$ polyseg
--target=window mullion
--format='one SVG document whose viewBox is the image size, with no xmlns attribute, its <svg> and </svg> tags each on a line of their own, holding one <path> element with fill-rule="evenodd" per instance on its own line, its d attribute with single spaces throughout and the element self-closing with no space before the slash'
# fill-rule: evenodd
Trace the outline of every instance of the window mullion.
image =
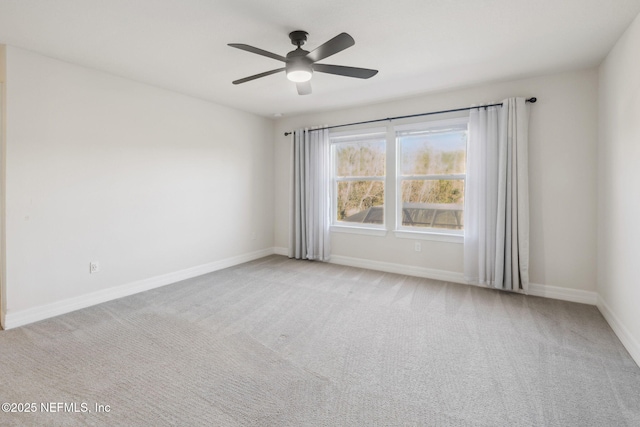
<svg viewBox="0 0 640 427">
<path fill-rule="evenodd" d="M 452 174 L 444 175 L 432 174 L 430 175 L 401 175 L 400 178 L 404 180 L 454 180 L 465 179 L 466 174 Z"/>
<path fill-rule="evenodd" d="M 369 181 L 380 181 L 384 182 L 385 178 L 384 176 L 360 176 L 356 177 L 336 177 L 335 180 L 341 182 L 348 182 Z"/>
</svg>

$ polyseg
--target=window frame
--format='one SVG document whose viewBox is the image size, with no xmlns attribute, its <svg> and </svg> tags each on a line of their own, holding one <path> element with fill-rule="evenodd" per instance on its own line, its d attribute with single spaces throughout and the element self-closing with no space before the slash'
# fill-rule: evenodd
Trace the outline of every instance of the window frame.
<svg viewBox="0 0 640 427">
<path fill-rule="evenodd" d="M 394 126 L 396 163 L 395 166 L 395 227 L 394 232 L 396 237 L 403 238 L 415 238 L 451 242 L 461 242 L 464 235 L 464 222 L 461 230 L 431 227 L 419 227 L 403 225 L 403 216 L 402 185 L 403 181 L 420 180 L 424 181 L 449 180 L 462 180 L 466 187 L 466 166 L 464 174 L 456 174 L 438 175 L 434 174 L 414 175 L 402 175 L 402 150 L 401 137 L 400 133 L 408 131 L 426 131 L 451 126 L 458 126 L 465 125 L 467 132 L 467 144 L 464 151 L 468 153 L 468 134 L 469 116 L 463 116 L 463 117 L 435 120 L 404 125 Z M 465 210 L 463 205 L 462 211 L 464 219 Z"/>
<path fill-rule="evenodd" d="M 378 127 L 374 128 L 366 128 L 355 130 L 335 132 L 330 132 L 329 137 L 330 146 L 331 182 L 331 231 L 380 236 L 386 235 L 388 222 L 387 185 L 388 170 L 387 165 L 388 148 L 389 144 L 386 127 Z M 348 222 L 337 220 L 337 211 L 338 182 L 374 181 L 383 183 L 384 194 L 383 213 L 383 220 L 382 224 Z M 340 144 L 356 144 L 361 141 L 363 143 L 374 140 L 382 140 L 384 143 L 385 167 L 384 174 L 380 176 L 342 177 L 338 177 L 336 172 L 336 147 Z"/>
</svg>

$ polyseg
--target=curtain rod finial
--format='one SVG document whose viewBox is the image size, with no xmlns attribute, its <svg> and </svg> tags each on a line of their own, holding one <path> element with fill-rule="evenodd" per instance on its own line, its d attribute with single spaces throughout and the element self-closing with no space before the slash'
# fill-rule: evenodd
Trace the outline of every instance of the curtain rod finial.
<svg viewBox="0 0 640 427">
<path fill-rule="evenodd" d="M 531 103 L 536 103 L 537 99 L 536 97 L 532 97 L 526 100 Z"/>
</svg>

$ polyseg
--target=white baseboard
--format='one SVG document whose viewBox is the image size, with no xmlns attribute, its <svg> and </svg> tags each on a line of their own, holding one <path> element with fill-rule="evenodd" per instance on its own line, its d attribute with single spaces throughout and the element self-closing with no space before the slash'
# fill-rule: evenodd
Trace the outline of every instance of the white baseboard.
<svg viewBox="0 0 640 427">
<path fill-rule="evenodd" d="M 597 293 L 593 291 L 589 291 L 545 285 L 529 283 L 528 295 L 543 297 L 547 298 L 567 301 L 591 305 L 596 305 L 598 297 Z"/>
<path fill-rule="evenodd" d="M 348 257 L 344 256 L 332 255 L 330 262 L 332 263 L 387 272 L 414 276 L 463 284 L 469 284 L 464 278 L 463 273 L 454 272 L 423 267 L 419 267 L 385 262 L 373 261 L 365 259 Z M 574 302 L 593 305 L 596 305 L 597 299 L 597 293 L 588 291 L 537 284 L 530 284 L 528 292 L 529 295 Z"/>
<path fill-rule="evenodd" d="M 4 329 L 10 329 L 81 309 L 109 301 L 160 287 L 233 266 L 267 256 L 274 253 L 273 247 L 225 259 L 146 279 L 111 288 L 98 291 L 92 293 L 23 310 L 5 313 L 3 325 Z"/>
<path fill-rule="evenodd" d="M 335 255 L 331 255 L 330 263 L 360 268 L 364 268 L 374 270 L 426 278 L 451 282 L 466 284 L 463 274 L 459 273 L 442 270 L 386 262 L 374 261 L 366 259 Z"/>
<path fill-rule="evenodd" d="M 640 366 L 640 343 L 623 324 L 603 299 L 598 295 L 597 302 L 597 307 L 614 332 L 627 350 L 638 366 Z"/>
</svg>

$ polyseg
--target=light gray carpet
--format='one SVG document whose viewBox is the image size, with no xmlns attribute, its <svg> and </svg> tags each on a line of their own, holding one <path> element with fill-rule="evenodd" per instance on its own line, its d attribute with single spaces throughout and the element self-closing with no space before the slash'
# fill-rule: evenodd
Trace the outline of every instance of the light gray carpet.
<svg viewBox="0 0 640 427">
<path fill-rule="evenodd" d="M 640 371 L 595 307 L 335 265 L 290 260 L 273 256 L 17 329 L 0 332 L 0 402 L 56 402 L 110 405 L 110 413 L 52 413 L 0 414 L 0 425 L 73 425 L 332 426 L 640 426 Z"/>
</svg>

